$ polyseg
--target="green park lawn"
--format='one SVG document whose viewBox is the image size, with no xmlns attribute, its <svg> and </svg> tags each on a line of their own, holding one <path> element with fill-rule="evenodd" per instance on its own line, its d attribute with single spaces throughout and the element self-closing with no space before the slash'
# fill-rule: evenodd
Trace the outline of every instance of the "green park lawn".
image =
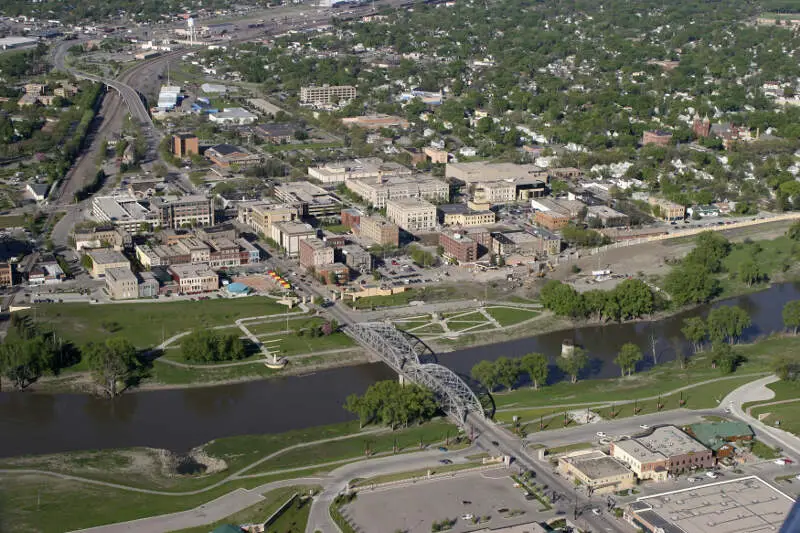
<svg viewBox="0 0 800 533">
<path fill-rule="evenodd" d="M 275 320 L 267 322 L 250 324 L 245 324 L 248 330 L 255 335 L 259 335 L 284 331 L 287 329 L 287 320 Z M 321 318 L 304 315 L 296 318 L 289 314 L 288 329 L 294 331 L 305 328 L 309 328 L 322 325 L 325 321 Z"/>
<path fill-rule="evenodd" d="M 308 464 L 313 457 L 313 463 L 320 464 L 343 460 L 364 458 L 369 454 L 392 453 L 396 444 L 398 452 L 418 451 L 421 445 L 426 446 L 442 443 L 448 440 L 453 441 L 459 434 L 458 428 L 446 420 L 436 420 L 425 424 L 394 431 L 389 431 L 377 434 L 361 434 L 345 440 L 324 443 L 307 447 L 296 448 L 267 461 L 247 473 L 269 473 L 283 469 L 301 467 Z"/>
<path fill-rule="evenodd" d="M 513 325 L 519 323 L 537 316 L 540 314 L 538 311 L 520 308 L 500 307 L 487 307 L 486 310 L 490 316 L 492 316 L 502 327 Z"/>
<path fill-rule="evenodd" d="M 800 381 L 778 381 L 767 385 L 767 387 L 775 392 L 775 396 L 769 400 L 750 402 L 743 404 L 743 410 L 760 404 L 792 399 L 800 398 Z"/>
<path fill-rule="evenodd" d="M 118 335 L 126 338 L 139 348 L 150 348 L 160 344 L 162 340 L 181 332 L 201 328 L 232 324 L 239 318 L 283 313 L 286 307 L 262 296 L 236 299 L 214 299 L 203 301 L 193 301 L 123 304 L 91 304 L 77 303 L 55 304 L 39 304 L 23 313 L 40 323 L 52 328 L 65 339 L 79 345 L 106 338 L 110 335 Z"/>
<path fill-rule="evenodd" d="M 800 436 L 800 401 L 775 405 L 755 407 L 751 409 L 751 416 L 756 417 L 763 414 L 770 413 L 762 419 L 763 423 L 774 426 L 794 434 Z M 779 421 L 779 425 L 775 424 Z"/>
<path fill-rule="evenodd" d="M 723 261 L 724 272 L 720 277 L 722 288 L 722 297 L 756 291 L 762 289 L 765 283 L 783 275 L 795 266 L 800 258 L 800 245 L 785 236 L 782 236 L 771 240 L 761 240 L 734 244 L 729 254 Z M 767 277 L 760 283 L 747 287 L 746 284 L 735 278 L 735 274 L 739 271 L 741 264 L 751 259 L 757 264 L 762 274 Z"/>
<path fill-rule="evenodd" d="M 759 375 L 739 376 L 734 375 L 730 379 L 694 387 L 680 394 L 666 395 L 661 398 L 660 409 L 658 399 L 643 400 L 632 403 L 609 405 L 605 402 L 599 402 L 593 405 L 578 407 L 566 407 L 560 408 L 556 405 L 548 407 L 513 409 L 496 413 L 495 418 L 498 422 L 511 423 L 516 414 L 527 432 L 539 431 L 540 420 L 544 425 L 543 429 L 555 429 L 563 427 L 564 411 L 588 409 L 607 419 L 625 418 L 639 414 L 649 414 L 684 407 L 690 409 L 714 408 L 725 395 L 738 387 L 757 379 Z M 645 390 L 624 399 L 631 400 L 648 397 L 659 393 Z M 682 406 L 681 399 L 686 403 Z"/>
</svg>

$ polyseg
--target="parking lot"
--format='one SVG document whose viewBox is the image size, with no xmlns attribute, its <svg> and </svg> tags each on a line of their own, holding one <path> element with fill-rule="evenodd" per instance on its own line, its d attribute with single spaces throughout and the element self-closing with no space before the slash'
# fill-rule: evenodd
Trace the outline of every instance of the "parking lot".
<svg viewBox="0 0 800 533">
<path fill-rule="evenodd" d="M 513 486 L 514 482 L 503 469 L 463 474 L 450 478 L 427 481 L 422 481 L 396 488 L 379 489 L 372 492 L 362 491 L 355 500 L 344 508 L 344 513 L 357 527 L 358 531 L 379 532 L 403 531 L 409 533 L 430 533 L 432 522 L 447 519 L 457 519 L 451 531 L 455 533 L 541 521 L 555 516 L 555 511 L 539 512 L 541 505 L 537 500 L 527 501 L 520 489 Z M 488 521 L 478 524 L 473 524 L 471 517 L 491 517 Z"/>
</svg>

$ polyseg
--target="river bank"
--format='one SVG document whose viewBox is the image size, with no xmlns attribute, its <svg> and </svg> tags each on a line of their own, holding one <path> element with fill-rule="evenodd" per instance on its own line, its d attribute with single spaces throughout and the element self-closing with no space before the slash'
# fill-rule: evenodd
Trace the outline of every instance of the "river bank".
<svg viewBox="0 0 800 533">
<path fill-rule="evenodd" d="M 352 416 L 341 407 L 349 393 L 361 394 L 376 381 L 396 378 L 395 374 L 383 363 L 369 363 L 317 371 L 306 374 L 224 385 L 144 391 L 107 400 L 83 394 L 36 394 L 0 393 L 0 456 L 87 449 L 139 446 L 185 450 L 216 438 L 252 434 L 271 434 L 352 420 Z M 572 339 L 591 348 L 590 364 L 581 376 L 581 382 L 593 383 L 596 378 L 618 377 L 620 372 L 613 361 L 622 343 L 633 342 L 649 348 L 651 339 L 655 337 L 657 350 L 656 363 L 666 363 L 673 358 L 673 339 L 681 337 L 682 318 L 706 314 L 711 305 L 651 324 L 637 323 L 586 327 L 573 330 Z M 476 362 L 501 356 L 516 357 L 535 351 L 551 355 L 550 384 L 547 390 L 550 395 L 563 388 L 563 394 L 572 395 L 578 390 L 567 384 L 557 385 L 564 378 L 552 359 L 559 353 L 565 335 L 562 331 L 507 341 L 487 347 L 482 346 L 441 354 L 438 362 L 466 375 Z M 783 329 L 782 308 L 785 302 L 800 298 L 800 287 L 786 283 L 758 293 L 720 302 L 716 305 L 740 305 L 753 316 L 753 325 L 744 332 L 744 343 Z M 655 365 L 651 353 L 645 349 L 645 358 L 638 370 L 645 371 Z M 644 379 L 649 373 L 639 372 L 636 379 Z"/>
</svg>

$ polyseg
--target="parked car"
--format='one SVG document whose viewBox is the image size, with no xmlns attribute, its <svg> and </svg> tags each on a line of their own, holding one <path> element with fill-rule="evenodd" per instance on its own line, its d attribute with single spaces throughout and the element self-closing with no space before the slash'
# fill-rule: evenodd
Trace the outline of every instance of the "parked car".
<svg viewBox="0 0 800 533">
<path fill-rule="evenodd" d="M 718 476 L 718 474 L 714 472 L 710 471 L 707 471 L 709 472 L 706 472 L 706 476 L 712 479 L 716 479 Z"/>
<path fill-rule="evenodd" d="M 603 438 L 607 436 L 606 433 L 601 431 L 596 433 L 597 437 Z"/>
<path fill-rule="evenodd" d="M 439 461 L 442 464 L 447 465 L 452 464 L 452 461 L 448 459 L 443 459 Z"/>
<path fill-rule="evenodd" d="M 449 450 L 445 447 L 443 446 L 439 446 L 441 447 L 438 447 L 438 450 L 442 452 L 446 452 Z"/>
<path fill-rule="evenodd" d="M 650 428 L 650 426 L 646 424 L 641 424 L 639 427 L 644 430 L 646 430 Z"/>
<path fill-rule="evenodd" d="M 599 508 L 593 508 L 592 511 L 592 513 L 599 516 L 601 513 Z"/>
</svg>

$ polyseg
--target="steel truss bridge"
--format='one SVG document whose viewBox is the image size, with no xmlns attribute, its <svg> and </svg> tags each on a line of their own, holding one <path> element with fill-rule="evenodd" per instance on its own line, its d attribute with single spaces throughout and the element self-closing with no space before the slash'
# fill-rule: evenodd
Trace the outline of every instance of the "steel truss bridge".
<svg viewBox="0 0 800 533">
<path fill-rule="evenodd" d="M 368 322 L 348 325 L 343 331 L 365 348 L 373 352 L 402 377 L 412 382 L 430 389 L 437 398 L 444 411 L 460 425 L 464 425 L 468 414 L 476 415 L 481 419 L 485 417 L 483 406 L 474 392 L 458 375 L 448 368 L 433 362 L 425 362 L 426 359 L 435 360 L 435 354 L 420 340 L 395 328 L 392 324 L 381 322 Z"/>
</svg>

